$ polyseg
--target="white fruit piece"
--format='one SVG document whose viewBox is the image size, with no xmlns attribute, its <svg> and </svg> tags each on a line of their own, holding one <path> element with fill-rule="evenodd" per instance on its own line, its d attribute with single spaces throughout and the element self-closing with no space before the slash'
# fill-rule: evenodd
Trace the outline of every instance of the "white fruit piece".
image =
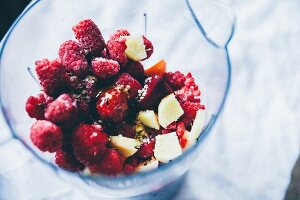
<svg viewBox="0 0 300 200">
<path fill-rule="evenodd" d="M 127 49 L 126 47 L 125 53 L 129 59 L 136 61 L 140 61 L 146 58 L 147 56 L 145 48 L 144 41 L 142 36 L 124 36 L 122 37 L 126 39 L 125 45 L 126 43 Z"/>
<path fill-rule="evenodd" d="M 184 114 L 184 112 L 180 105 L 180 104 L 175 97 L 175 95 L 174 94 L 170 94 L 162 99 L 158 107 L 158 120 L 160 125 L 164 128 L 165 128 L 170 124 L 175 121 L 177 121 L 180 116 Z"/>
<path fill-rule="evenodd" d="M 160 126 L 158 122 L 157 117 L 154 111 L 152 110 L 148 110 L 144 111 L 140 111 L 138 115 L 137 119 L 145 125 L 145 126 L 156 129 L 157 130 L 159 130 Z"/>
<path fill-rule="evenodd" d="M 205 124 L 206 112 L 205 110 L 199 109 L 196 114 L 196 116 L 190 132 L 191 133 L 185 133 L 183 137 L 186 139 L 187 139 L 187 141 L 186 145 L 184 149 L 186 149 L 195 143 L 201 132 Z"/>
<path fill-rule="evenodd" d="M 121 155 L 125 157 L 126 158 L 134 154 L 138 149 L 138 146 L 142 143 L 137 140 L 132 138 L 128 138 L 121 135 L 117 135 L 119 136 L 112 136 L 110 137 L 110 141 L 111 145 L 119 151 Z"/>
<path fill-rule="evenodd" d="M 172 132 L 167 134 L 161 135 L 156 136 L 156 139 L 154 151 L 154 155 L 157 160 L 163 163 L 167 163 L 171 160 L 176 158 L 177 157 L 182 154 L 182 150 L 180 145 L 179 142 L 176 132 Z"/>
<path fill-rule="evenodd" d="M 151 159 L 153 160 L 143 162 L 138 165 L 135 170 L 135 172 L 143 172 L 153 170 L 153 169 L 157 169 L 159 165 L 159 161 L 155 159 Z"/>
</svg>

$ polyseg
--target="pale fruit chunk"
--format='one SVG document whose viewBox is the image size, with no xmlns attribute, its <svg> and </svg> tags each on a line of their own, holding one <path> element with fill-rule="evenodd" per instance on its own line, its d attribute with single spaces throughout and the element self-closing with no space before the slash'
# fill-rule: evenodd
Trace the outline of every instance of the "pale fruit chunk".
<svg viewBox="0 0 300 200">
<path fill-rule="evenodd" d="M 184 112 L 176 98 L 174 94 L 170 94 L 162 99 L 158 107 L 158 120 L 160 125 L 164 128 L 165 128 L 170 124 L 173 122 L 178 120 L 178 118 L 184 114 Z"/>
<path fill-rule="evenodd" d="M 127 49 L 126 47 L 125 53 L 129 59 L 136 61 L 140 61 L 146 58 L 147 56 L 145 48 L 144 41 L 142 36 L 123 36 L 126 40 L 125 45 L 126 43 Z"/>
<path fill-rule="evenodd" d="M 140 111 L 138 115 L 137 119 L 145 125 L 145 126 L 159 130 L 160 126 L 158 122 L 157 117 L 154 111 L 152 110 L 148 110 L 144 111 Z"/>
<path fill-rule="evenodd" d="M 112 146 L 118 150 L 120 154 L 126 158 L 134 154 L 138 149 L 138 146 L 142 143 L 137 140 L 132 138 L 128 138 L 121 135 L 117 135 L 119 136 L 111 136 L 110 138 L 110 142 Z"/>
<path fill-rule="evenodd" d="M 190 132 L 191 133 L 184 133 L 183 138 L 187 139 L 187 142 L 185 148 L 186 149 L 195 143 L 201 132 L 205 124 L 206 112 L 205 110 L 199 109 L 196 114 L 196 116 Z"/>
<path fill-rule="evenodd" d="M 176 132 L 172 132 L 167 134 L 161 135 L 156 136 L 156 139 L 154 151 L 154 155 L 157 160 L 163 163 L 167 163 L 171 160 L 176 158 L 177 157 L 182 154 L 182 150 L 180 145 L 179 142 Z"/>
<path fill-rule="evenodd" d="M 143 172 L 152 170 L 157 169 L 159 165 L 159 161 L 155 159 L 151 159 L 153 160 L 143 162 L 138 165 L 135 170 L 135 172 Z"/>
</svg>

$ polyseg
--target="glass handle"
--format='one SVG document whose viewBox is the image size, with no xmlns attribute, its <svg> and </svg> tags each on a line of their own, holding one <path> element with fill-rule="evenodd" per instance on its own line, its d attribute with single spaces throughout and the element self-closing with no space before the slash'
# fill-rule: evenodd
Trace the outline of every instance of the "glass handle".
<svg viewBox="0 0 300 200">
<path fill-rule="evenodd" d="M 215 0 L 186 0 L 187 5 L 193 17 L 196 24 L 203 35 L 207 40 L 210 43 L 214 46 L 219 48 L 223 48 L 227 46 L 231 39 L 233 35 L 235 27 L 236 21 L 236 17 L 232 9 L 227 5 L 222 2 Z M 210 13 L 216 13 L 213 15 Z"/>
</svg>

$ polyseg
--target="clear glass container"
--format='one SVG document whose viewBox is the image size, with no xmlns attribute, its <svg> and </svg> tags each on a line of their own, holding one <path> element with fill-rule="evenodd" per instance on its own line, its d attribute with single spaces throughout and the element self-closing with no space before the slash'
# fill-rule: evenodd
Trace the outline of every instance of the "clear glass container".
<svg viewBox="0 0 300 200">
<path fill-rule="evenodd" d="M 36 0 L 31 2 L 10 28 L 1 43 L 0 56 L 0 103 L 6 121 L 13 137 L 21 141 L 28 151 L 34 155 L 36 159 L 48 166 L 64 180 L 75 184 L 91 196 L 105 198 L 114 198 L 137 197 L 141 199 L 158 198 L 166 199 L 172 196 L 196 158 L 201 151 L 201 144 L 211 131 L 224 105 L 230 84 L 230 63 L 227 46 L 234 33 L 235 17 L 230 8 L 218 1 L 208 0 L 118 0 L 111 1 L 99 0 L 80 1 L 68 0 Z M 169 71 L 177 71 L 190 72 L 194 75 L 202 93 L 202 99 L 208 111 L 207 123 L 196 144 L 186 151 L 183 155 L 153 171 L 115 178 L 86 176 L 65 171 L 59 168 L 52 162 L 53 157 L 48 154 L 39 152 L 32 144 L 29 138 L 29 129 L 33 121 L 27 115 L 24 108 L 25 103 L 28 96 L 39 93 L 40 89 L 27 72 L 27 67 L 34 68 L 34 61 L 44 58 L 55 59 L 57 55 L 59 45 L 66 40 L 74 38 L 71 27 L 79 21 L 86 18 L 90 18 L 98 25 L 106 40 L 114 30 L 122 28 L 128 29 L 132 34 L 145 34 L 154 44 L 154 53 L 148 61 L 144 62 L 145 67 L 150 66 L 163 58 L 167 63 Z M 145 31 L 145 13 L 147 17 Z"/>
</svg>

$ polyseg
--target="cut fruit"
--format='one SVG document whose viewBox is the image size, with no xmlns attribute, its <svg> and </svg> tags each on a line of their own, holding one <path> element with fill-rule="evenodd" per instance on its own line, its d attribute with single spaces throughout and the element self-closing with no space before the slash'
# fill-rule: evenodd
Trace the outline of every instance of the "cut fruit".
<svg viewBox="0 0 300 200">
<path fill-rule="evenodd" d="M 199 109 L 196 114 L 196 116 L 192 127 L 190 133 L 186 131 L 183 137 L 183 138 L 187 139 L 186 145 L 185 148 L 186 149 L 195 143 L 201 132 L 205 124 L 206 112 L 205 110 Z"/>
<path fill-rule="evenodd" d="M 148 110 L 144 111 L 140 111 L 137 117 L 137 119 L 145 125 L 145 126 L 156 129 L 157 130 L 159 130 L 160 126 L 158 122 L 157 117 L 154 111 L 152 110 Z"/>
<path fill-rule="evenodd" d="M 125 51 L 126 56 L 132 60 L 136 61 L 140 61 L 148 57 L 147 56 L 147 55 L 144 43 L 144 40 L 142 36 L 121 36 L 126 39 L 126 41 L 125 43 L 127 47 Z"/>
<path fill-rule="evenodd" d="M 153 159 L 141 163 L 136 167 L 135 172 L 144 172 L 152 170 L 157 169 L 159 165 L 159 161 L 153 158 Z"/>
<path fill-rule="evenodd" d="M 161 60 L 157 63 L 152 66 L 146 70 L 145 69 L 145 74 L 149 76 L 160 75 L 158 76 L 163 76 L 163 75 L 166 71 L 166 63 L 163 59 Z"/>
<path fill-rule="evenodd" d="M 174 94 L 170 94 L 162 99 L 158 107 L 158 119 L 159 123 L 163 128 L 167 128 L 167 126 L 173 122 L 178 120 L 178 118 L 184 114 L 184 112 L 176 98 Z"/>
<path fill-rule="evenodd" d="M 140 142 L 136 140 L 131 138 L 124 137 L 121 135 L 117 135 L 119 136 L 111 136 L 110 139 L 110 144 L 119 151 L 120 154 L 126 158 L 132 155 L 137 152 L 138 148 L 138 147 L 141 143 Z"/>
<path fill-rule="evenodd" d="M 154 151 L 154 155 L 157 160 L 163 163 L 167 163 L 171 160 L 176 158 L 177 157 L 182 154 L 182 151 L 176 132 L 172 132 L 167 134 L 161 135 L 156 136 L 156 141 Z"/>
</svg>

